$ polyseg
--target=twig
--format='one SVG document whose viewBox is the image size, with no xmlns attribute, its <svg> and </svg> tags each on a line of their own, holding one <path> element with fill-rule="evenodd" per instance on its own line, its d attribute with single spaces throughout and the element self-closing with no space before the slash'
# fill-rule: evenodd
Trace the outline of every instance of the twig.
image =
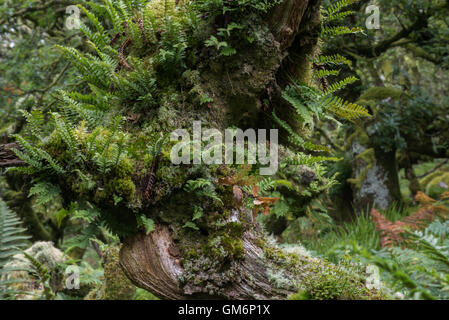
<svg viewBox="0 0 449 320">
<path fill-rule="evenodd" d="M 421 179 L 435 172 L 448 163 L 449 163 L 449 159 L 447 159 L 443 161 L 439 164 L 433 169 L 427 172 L 420 176 L 418 176 L 418 179 Z"/>
</svg>

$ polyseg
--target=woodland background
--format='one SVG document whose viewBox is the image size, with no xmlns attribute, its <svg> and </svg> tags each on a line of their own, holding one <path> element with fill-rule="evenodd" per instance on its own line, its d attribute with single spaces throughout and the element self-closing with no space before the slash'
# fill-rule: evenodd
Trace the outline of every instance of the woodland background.
<svg viewBox="0 0 449 320">
<path fill-rule="evenodd" d="M 190 297 L 325 299 L 449 299 L 449 75 L 449 0 L 232 1 L 210 0 L 181 1 L 139 0 L 105 1 L 1 0 L 0 5 L 0 293 L 1 299 L 118 299 L 147 300 Z M 236 127 L 281 128 L 282 162 L 278 176 L 268 178 L 256 177 L 257 168 L 243 167 L 204 169 L 171 168 L 167 161 L 170 145 L 161 133 L 185 125 L 200 115 L 219 128 Z M 154 241 L 168 231 L 179 246 L 168 248 L 174 259 L 159 258 L 163 266 L 180 263 L 183 269 L 182 288 L 158 272 L 143 276 L 132 261 L 136 251 L 153 258 L 157 253 L 129 245 Z M 366 29 L 366 9 L 370 4 L 380 7 L 380 29 Z M 256 274 L 252 290 L 240 289 L 235 274 L 246 268 Z M 247 247 L 255 242 L 272 267 L 262 272 Z M 305 12 L 292 30 L 279 25 L 299 7 Z M 74 10 L 65 11 L 73 5 L 80 11 L 81 27 L 68 30 Z M 247 207 L 250 217 L 229 223 L 237 207 Z M 65 288 L 75 274 L 66 271 L 71 266 L 80 279 L 78 291 Z M 200 245 L 179 241 L 176 237 L 190 239 Z M 219 261 L 206 266 L 196 261 Z M 183 195 L 196 203 L 182 203 Z M 220 282 L 213 275 L 222 275 L 227 282 Z M 123 242 L 131 249 L 119 252 Z"/>
</svg>

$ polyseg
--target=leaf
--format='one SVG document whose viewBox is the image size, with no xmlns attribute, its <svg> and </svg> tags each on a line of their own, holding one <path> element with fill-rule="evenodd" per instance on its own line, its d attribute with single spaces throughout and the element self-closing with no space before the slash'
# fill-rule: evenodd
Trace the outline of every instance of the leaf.
<svg viewBox="0 0 449 320">
<path fill-rule="evenodd" d="M 185 228 L 189 228 L 197 231 L 201 230 L 196 226 L 196 224 L 192 222 L 186 222 L 184 226 L 182 227 Z"/>
<path fill-rule="evenodd" d="M 44 205 L 50 202 L 55 200 L 56 197 L 60 195 L 61 191 L 59 187 L 47 182 L 39 182 L 34 185 L 30 190 L 28 197 L 37 196 L 36 203 L 38 205 Z"/>
<path fill-rule="evenodd" d="M 64 218 L 68 217 L 71 213 L 70 211 L 64 208 L 63 208 L 57 212 L 56 215 L 55 215 L 58 227 L 59 228 L 61 228 L 62 220 L 63 222 Z"/>
<path fill-rule="evenodd" d="M 270 206 L 274 205 L 278 202 L 280 198 L 266 197 L 259 197 L 252 203 L 257 206 L 261 206 L 263 207 L 263 211 L 262 213 L 266 216 L 270 214 Z"/>
<path fill-rule="evenodd" d="M 415 199 L 418 202 L 422 205 L 428 205 L 433 203 L 437 201 L 428 196 L 421 191 L 420 191 L 416 194 Z"/>
<path fill-rule="evenodd" d="M 193 215 L 192 221 L 194 221 L 200 219 L 203 215 L 204 213 L 202 208 L 198 206 L 194 206 L 194 217 Z"/>
<path fill-rule="evenodd" d="M 255 205 L 272 205 L 276 204 L 279 200 L 281 198 L 265 197 L 258 197 L 254 202 Z"/>
<path fill-rule="evenodd" d="M 233 55 L 237 53 L 236 49 L 233 48 L 229 46 L 227 46 L 223 48 L 222 47 L 221 54 L 225 56 L 229 56 Z"/>
<path fill-rule="evenodd" d="M 153 219 L 142 216 L 142 222 L 145 228 L 146 234 L 148 235 L 155 230 L 155 224 Z"/>
<path fill-rule="evenodd" d="M 449 199 L 449 191 L 447 191 L 442 194 L 440 196 L 441 199 Z"/>
<path fill-rule="evenodd" d="M 123 199 L 123 198 L 114 194 L 113 196 L 114 200 L 114 205 L 116 205 L 122 201 Z"/>
</svg>

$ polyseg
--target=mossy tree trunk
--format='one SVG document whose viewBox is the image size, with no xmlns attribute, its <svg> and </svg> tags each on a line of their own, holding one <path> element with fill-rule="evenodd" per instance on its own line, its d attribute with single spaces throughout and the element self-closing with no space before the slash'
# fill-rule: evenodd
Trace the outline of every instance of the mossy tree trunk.
<svg viewBox="0 0 449 320">
<path fill-rule="evenodd" d="M 157 223 L 154 231 L 147 235 L 141 233 L 128 238 L 124 242 L 120 255 L 120 262 L 126 274 L 138 286 L 146 289 L 160 297 L 170 299 L 193 298 L 269 299 L 274 298 L 284 298 L 290 294 L 297 292 L 297 283 L 301 277 L 299 271 L 303 262 L 286 256 L 266 242 L 252 217 L 244 208 L 229 208 L 229 212 L 225 214 L 228 224 L 238 230 L 227 229 L 227 234 L 218 235 L 211 230 L 202 230 L 201 234 L 191 232 L 191 239 L 186 239 L 184 232 L 167 218 L 167 211 L 183 211 L 192 206 L 191 202 L 184 203 L 177 197 L 166 200 L 172 204 L 155 210 L 164 213 L 165 223 Z M 230 75 L 228 67 L 204 62 L 205 67 L 201 72 L 201 79 L 213 79 L 208 89 L 215 98 L 213 108 L 219 106 L 217 126 L 222 129 L 232 125 L 255 128 L 265 122 L 262 107 L 262 99 L 269 91 L 272 104 L 276 104 L 277 110 L 284 103 L 279 96 L 287 74 L 292 74 L 305 80 L 309 66 L 307 54 L 311 54 L 317 43 L 320 23 L 319 12 L 321 1 L 313 0 L 285 0 L 271 11 L 265 19 L 264 44 L 263 50 L 239 52 L 233 61 L 236 65 Z M 210 241 L 217 241 L 229 252 L 217 253 L 217 262 L 203 248 L 210 246 Z M 284 284 L 274 285 L 268 274 L 276 272 L 277 269 L 285 280 Z M 288 114 L 289 110 L 280 108 L 282 113 Z"/>
<path fill-rule="evenodd" d="M 161 199 L 142 203 L 142 213 L 154 221 L 154 230 L 148 234 L 143 231 L 135 232 L 135 214 L 125 205 L 101 206 L 102 202 L 94 198 L 105 218 L 122 227 L 130 227 L 130 234 L 121 237 L 123 245 L 120 251 L 120 264 L 128 278 L 136 285 L 166 299 L 197 298 L 262 299 L 284 298 L 302 289 L 313 296 L 316 292 L 326 293 L 325 298 L 373 298 L 378 293 L 367 290 L 363 279 L 326 261 L 304 255 L 284 252 L 263 235 L 251 211 L 246 208 L 232 185 L 217 183 L 217 191 L 223 204 L 218 206 L 209 199 L 202 199 L 182 190 L 182 184 Z M 246 18 L 255 37 L 253 43 L 242 43 L 233 57 L 218 57 L 204 47 L 194 70 L 188 77 L 202 92 L 214 99 L 207 110 L 189 110 L 183 106 L 172 106 L 173 117 L 164 115 L 165 108 L 160 108 L 158 121 L 174 128 L 191 128 L 193 120 L 200 121 L 221 130 L 233 126 L 244 128 L 264 129 L 273 127 L 266 115 L 275 107 L 278 116 L 293 123 L 292 108 L 281 98 L 282 90 L 292 78 L 302 81 L 309 80 L 311 67 L 309 57 L 315 50 L 320 32 L 320 10 L 321 0 L 284 0 L 265 15 L 252 13 Z M 207 170 L 208 179 L 216 182 L 236 174 L 227 165 L 212 169 L 197 168 Z M 195 222 L 198 228 L 187 229 L 185 221 L 191 221 L 193 205 L 200 205 L 205 215 Z M 159 174 L 162 190 L 164 183 L 169 184 L 169 174 Z M 142 188 L 135 180 L 139 193 Z"/>
<path fill-rule="evenodd" d="M 352 158 L 353 179 L 350 179 L 353 190 L 353 202 L 356 213 L 363 213 L 374 207 L 384 210 L 393 204 L 401 201 L 401 197 L 398 172 L 398 167 L 395 150 L 389 152 L 385 152 L 378 148 L 371 148 L 361 144 L 359 140 L 355 139 L 351 148 Z"/>
</svg>

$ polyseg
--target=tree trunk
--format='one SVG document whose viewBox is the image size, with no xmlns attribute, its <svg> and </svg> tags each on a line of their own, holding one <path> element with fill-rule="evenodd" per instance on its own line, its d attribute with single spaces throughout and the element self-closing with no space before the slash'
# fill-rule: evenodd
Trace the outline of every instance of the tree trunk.
<svg viewBox="0 0 449 320">
<path fill-rule="evenodd" d="M 180 231 L 172 224 L 158 224 L 155 231 L 146 236 L 140 233 L 125 240 L 120 255 L 121 264 L 128 277 L 138 286 L 146 289 L 160 297 L 169 299 L 192 298 L 266 299 L 273 298 L 282 298 L 297 291 L 297 286 L 289 284 L 276 288 L 266 275 L 270 267 L 274 269 L 274 261 L 270 262 L 264 253 L 262 235 L 254 227 L 246 227 L 240 239 L 243 253 L 238 259 L 226 259 L 221 266 L 209 261 L 210 266 L 203 265 L 201 261 L 185 261 L 185 251 L 174 242 L 173 235 Z M 307 69 L 309 65 L 305 52 L 310 53 L 312 48 L 316 45 L 319 25 L 319 12 L 321 1 L 313 0 L 285 0 L 271 11 L 266 19 L 269 31 L 265 35 L 268 45 L 264 48 L 266 53 L 259 49 L 254 52 L 248 51 L 237 54 L 242 56 L 233 60 L 240 66 L 233 70 L 214 70 L 208 67 L 202 70 L 201 75 L 205 82 L 212 78 L 220 84 L 216 86 L 211 85 L 208 89 L 214 97 L 214 108 L 223 115 L 215 118 L 217 127 L 223 129 L 230 125 L 254 127 L 261 112 L 261 98 L 267 90 L 273 91 L 274 100 L 280 101 L 280 89 L 283 73 L 287 72 L 295 74 L 299 69 Z M 229 219 L 235 223 L 253 224 L 239 218 L 243 213 L 234 210 Z M 285 270 L 281 270 L 286 283 L 294 283 L 295 274 Z M 199 254 L 196 260 L 208 261 L 208 255 Z M 286 66 L 287 57 L 293 58 L 294 65 Z M 250 70 L 250 79 L 238 70 Z M 222 77 L 223 71 L 227 73 L 228 77 Z M 297 55 L 289 51 L 293 47 Z M 183 268 L 182 264 L 190 266 Z"/>
<path fill-rule="evenodd" d="M 165 207 L 151 208 L 151 216 L 160 216 L 154 231 L 147 235 L 141 233 L 125 238 L 120 254 L 120 262 L 125 272 L 135 285 L 150 291 L 159 297 L 169 299 L 223 298 L 230 299 L 268 299 L 285 298 L 301 289 L 307 290 L 312 285 L 321 285 L 313 270 L 340 272 L 334 266 L 308 256 L 285 253 L 262 235 L 251 214 L 241 207 L 230 206 L 226 212 L 215 213 L 218 220 L 225 216 L 226 220 L 218 229 L 210 223 L 196 231 L 188 232 L 175 222 L 172 216 L 191 211 L 192 201 L 188 195 L 179 194 L 165 201 Z M 291 110 L 281 99 L 281 88 L 286 85 L 287 74 L 301 80 L 307 80 L 307 71 L 311 69 L 307 55 L 312 54 L 317 43 L 319 32 L 321 0 L 285 0 L 270 13 L 266 19 L 269 32 L 264 35 L 268 45 L 261 50 L 240 52 L 234 61 L 238 66 L 234 70 L 212 64 L 201 71 L 202 83 L 209 83 L 208 90 L 214 98 L 213 110 L 216 127 L 223 129 L 230 125 L 255 127 L 264 113 L 262 109 L 262 97 L 268 93 L 272 105 L 276 105 L 276 111 L 283 114 L 284 120 Z M 351 293 L 347 292 L 337 298 L 351 297 Z M 364 286 L 363 281 L 354 285 L 359 288 Z M 248 70 L 250 78 L 240 71 Z M 240 233 L 233 229 L 243 227 Z"/>
<path fill-rule="evenodd" d="M 213 204 L 200 203 L 201 199 L 193 199 L 191 195 L 179 189 L 153 205 L 149 203 L 143 203 L 143 213 L 155 221 L 155 229 L 147 235 L 141 231 L 122 237 L 123 243 L 120 253 L 120 263 L 125 273 L 134 284 L 166 299 L 197 298 L 256 299 L 269 299 L 284 298 L 301 290 L 306 292 L 313 297 L 319 291 L 326 292 L 325 299 L 372 298 L 377 294 L 365 288 L 364 279 L 327 262 L 302 253 L 296 254 L 283 251 L 263 235 L 254 219 L 253 214 L 243 207 L 241 199 L 236 201 L 235 186 L 222 185 L 220 196 L 224 204 L 220 211 Z M 192 119 L 200 120 L 219 129 L 224 129 L 232 126 L 258 128 L 265 128 L 267 110 L 264 106 L 265 100 L 270 101 L 269 109 L 275 106 L 278 115 L 287 120 L 291 109 L 281 98 L 281 92 L 290 76 L 306 82 L 311 63 L 307 55 L 312 54 L 318 42 L 321 0 L 285 0 L 264 17 L 252 14 L 247 18 L 252 20 L 259 37 L 250 45 L 246 44 L 224 63 L 213 56 L 209 57 L 206 50 L 198 67 L 199 79 L 195 81 L 208 96 L 214 98 L 207 112 L 196 112 L 193 117 L 184 109 L 177 110 L 181 116 L 173 120 L 178 128 L 192 126 Z M 125 206 L 105 209 L 105 217 L 121 219 L 135 218 L 135 212 L 130 212 Z M 190 221 L 194 203 L 204 208 L 204 217 L 197 221 L 198 230 L 187 229 L 184 221 Z M 218 171 L 212 179 L 229 177 L 229 167 Z M 347 285 L 341 291 L 341 282 Z M 129 221 L 115 222 L 120 225 Z"/>
<path fill-rule="evenodd" d="M 374 207 L 384 210 L 393 204 L 401 201 L 398 173 L 398 167 L 396 159 L 396 153 L 394 150 L 388 153 L 376 148 L 369 148 L 363 145 L 356 139 L 353 143 L 351 151 L 352 155 L 353 179 L 349 179 L 353 186 L 353 194 L 354 207 L 357 213 L 362 213 Z"/>
<path fill-rule="evenodd" d="M 297 292 L 296 285 L 276 288 L 266 275 L 271 269 L 274 273 L 274 261 L 270 261 L 264 254 L 264 250 L 261 246 L 262 238 L 261 234 L 251 229 L 245 231 L 242 238 L 244 254 L 242 258 L 223 264 L 221 270 L 215 268 L 211 262 L 211 269 L 202 268 L 201 261 L 198 261 L 198 268 L 203 270 L 197 274 L 190 275 L 181 265 L 181 253 L 173 239 L 169 225 L 157 225 L 156 230 L 148 235 L 141 233 L 126 240 L 120 254 L 121 264 L 125 272 L 134 284 L 151 292 L 159 297 L 167 299 L 199 299 L 203 298 L 250 299 L 269 299 L 284 298 L 288 295 Z M 294 273 L 283 270 L 285 281 L 294 284 L 298 279 Z M 179 278 L 193 276 L 187 283 L 180 283 Z M 236 210 L 230 218 L 236 222 L 239 214 Z"/>
</svg>

